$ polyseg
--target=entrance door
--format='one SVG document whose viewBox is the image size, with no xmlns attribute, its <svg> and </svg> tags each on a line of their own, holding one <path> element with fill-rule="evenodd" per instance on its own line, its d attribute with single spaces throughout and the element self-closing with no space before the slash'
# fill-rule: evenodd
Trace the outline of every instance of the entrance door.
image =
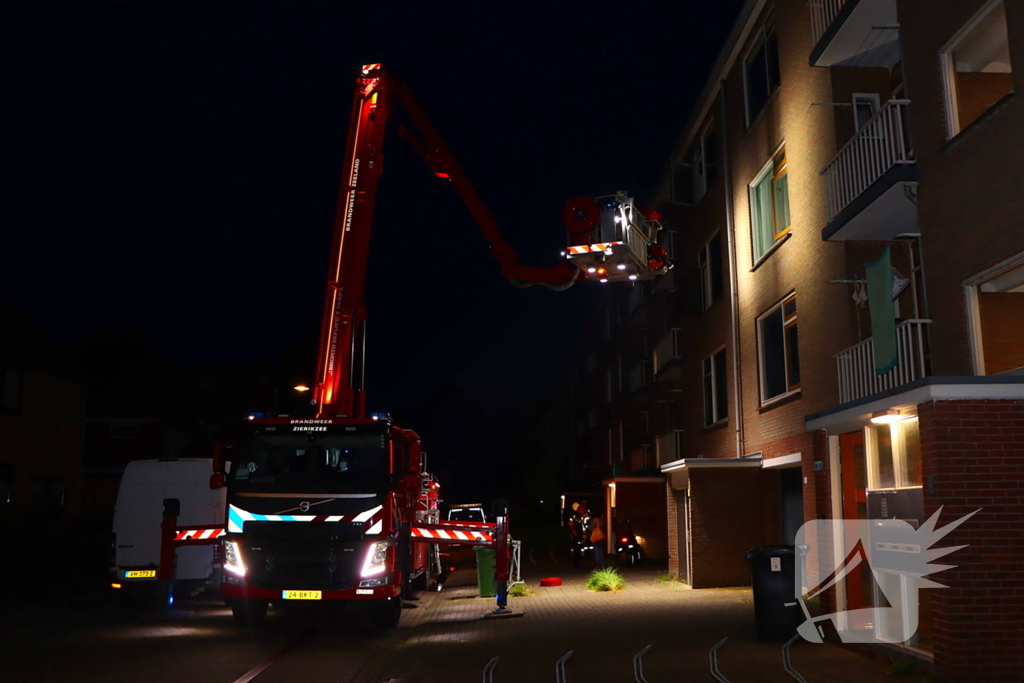
<svg viewBox="0 0 1024 683">
<path fill-rule="evenodd" d="M 783 545 L 794 545 L 797 533 L 804 522 L 803 509 L 803 497 L 802 472 L 800 467 L 782 468 L 779 472 L 780 486 L 780 496 Z"/>
<path fill-rule="evenodd" d="M 868 471 L 863 430 L 840 435 L 840 469 L 842 493 L 842 518 L 847 519 L 864 519 L 868 518 L 867 505 Z M 844 580 L 847 599 L 846 609 L 850 611 L 875 606 L 874 600 L 875 594 L 872 575 L 862 564 L 849 571 Z M 856 612 L 850 615 L 851 622 L 848 627 L 852 630 L 873 630 L 874 625 L 869 612 Z M 853 623 L 853 619 L 859 619 L 858 623 Z"/>
</svg>

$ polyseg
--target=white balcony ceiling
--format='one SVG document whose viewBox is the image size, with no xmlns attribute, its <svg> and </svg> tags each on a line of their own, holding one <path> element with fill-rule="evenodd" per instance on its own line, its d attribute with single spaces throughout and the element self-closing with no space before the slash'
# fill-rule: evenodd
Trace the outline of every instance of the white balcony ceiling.
<svg viewBox="0 0 1024 683">
<path fill-rule="evenodd" d="M 837 29 L 815 62 L 815 66 L 890 66 L 899 60 L 898 30 L 891 28 L 875 28 L 896 26 L 897 21 L 896 0 L 847 0 L 844 12 L 849 8 L 849 14 Z M 824 35 L 827 41 L 831 30 Z"/>
<path fill-rule="evenodd" d="M 837 230 L 826 238 L 830 241 L 859 240 L 876 241 L 890 241 L 898 235 L 918 232 L 917 207 L 907 195 L 907 188 L 916 188 L 917 182 L 896 182 L 876 199 L 849 219 Z M 827 235 L 830 226 L 826 226 L 825 231 Z M 841 220 L 842 213 L 837 219 Z"/>
</svg>

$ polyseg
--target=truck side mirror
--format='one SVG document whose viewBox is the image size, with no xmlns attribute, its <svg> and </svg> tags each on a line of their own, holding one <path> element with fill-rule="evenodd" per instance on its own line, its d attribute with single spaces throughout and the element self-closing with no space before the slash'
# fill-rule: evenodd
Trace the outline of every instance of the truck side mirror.
<svg viewBox="0 0 1024 683">
<path fill-rule="evenodd" d="M 213 446 L 212 461 L 212 471 L 215 473 L 219 473 L 223 472 L 222 441 L 216 441 Z"/>
<path fill-rule="evenodd" d="M 209 484 L 210 489 L 214 490 L 222 488 L 225 486 L 226 477 L 225 472 L 225 463 L 223 458 L 221 441 L 216 441 L 213 446 L 212 461 L 212 473 L 210 477 Z"/>
</svg>

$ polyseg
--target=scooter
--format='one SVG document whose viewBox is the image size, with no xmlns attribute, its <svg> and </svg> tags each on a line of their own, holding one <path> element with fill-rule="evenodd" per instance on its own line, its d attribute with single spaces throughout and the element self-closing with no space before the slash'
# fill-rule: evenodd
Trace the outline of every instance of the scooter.
<svg viewBox="0 0 1024 683">
<path fill-rule="evenodd" d="M 624 528 L 621 528 L 617 538 L 616 549 L 617 556 L 621 562 L 631 565 L 635 565 L 641 561 L 643 557 L 643 549 L 637 541 L 636 537 L 632 529 L 631 520 L 626 520 Z"/>
</svg>

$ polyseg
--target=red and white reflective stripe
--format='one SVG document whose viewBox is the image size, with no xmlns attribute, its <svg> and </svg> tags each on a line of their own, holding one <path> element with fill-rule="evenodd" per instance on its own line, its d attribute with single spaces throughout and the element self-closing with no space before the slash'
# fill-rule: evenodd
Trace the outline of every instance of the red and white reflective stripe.
<svg viewBox="0 0 1024 683">
<path fill-rule="evenodd" d="M 568 252 L 571 254 L 577 254 L 588 253 L 590 250 L 589 246 L 583 245 L 585 246 L 572 246 L 568 247 Z"/>
<path fill-rule="evenodd" d="M 192 540 L 202 540 L 218 538 L 226 534 L 226 529 L 222 528 L 216 528 L 214 529 L 191 529 L 179 530 L 176 535 L 175 541 Z"/>
<path fill-rule="evenodd" d="M 479 531 L 450 529 L 452 530 L 432 529 L 416 527 L 412 527 L 412 536 L 415 538 L 423 538 L 448 540 L 479 541 L 492 542 L 493 538 L 490 534 Z"/>
</svg>

